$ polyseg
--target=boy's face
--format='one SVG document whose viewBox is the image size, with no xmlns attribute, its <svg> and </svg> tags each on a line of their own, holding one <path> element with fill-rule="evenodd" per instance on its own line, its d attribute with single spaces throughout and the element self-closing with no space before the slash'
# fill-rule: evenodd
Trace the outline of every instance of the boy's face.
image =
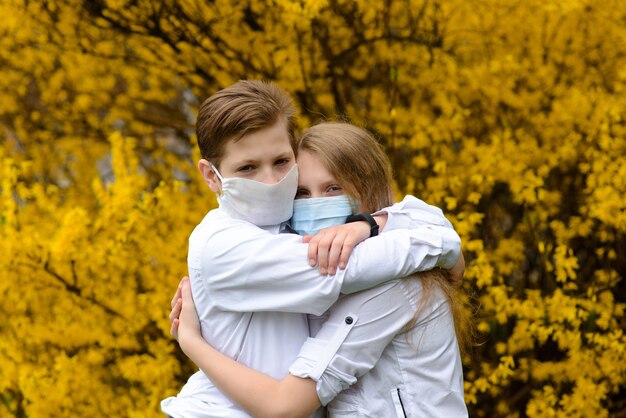
<svg viewBox="0 0 626 418">
<path fill-rule="evenodd" d="M 289 140 L 286 120 L 280 120 L 268 127 L 246 135 L 236 142 L 231 139 L 226 143 L 223 156 L 218 167 L 219 172 L 224 178 L 239 177 L 257 181 L 268 184 L 278 183 L 291 169 L 295 163 L 295 156 Z M 217 193 L 221 190 L 221 182 L 211 168 L 208 160 L 202 159 L 197 166 L 211 190 Z"/>
</svg>

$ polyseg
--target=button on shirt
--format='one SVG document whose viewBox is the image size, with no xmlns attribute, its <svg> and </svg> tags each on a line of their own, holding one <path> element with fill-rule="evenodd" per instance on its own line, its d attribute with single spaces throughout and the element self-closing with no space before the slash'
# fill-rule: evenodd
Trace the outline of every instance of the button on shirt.
<svg viewBox="0 0 626 418">
<path fill-rule="evenodd" d="M 307 264 L 307 244 L 301 243 L 301 237 L 290 234 L 277 234 L 279 225 L 262 229 L 245 221 L 234 218 L 221 209 L 210 211 L 190 236 L 188 261 L 192 292 L 200 320 L 203 337 L 215 348 L 239 362 L 278 379 L 284 378 L 309 334 L 306 313 L 321 315 L 335 302 L 341 293 L 351 293 L 375 286 L 394 277 L 399 277 L 438 266 L 449 268 L 455 263 L 460 253 L 460 240 L 438 209 L 412 197 L 409 202 L 385 209 L 390 214 L 384 234 L 364 241 L 355 248 L 346 268 L 333 276 L 323 275 Z M 189 379 L 178 395 L 161 401 L 162 412 L 174 417 L 245 417 L 249 416 L 219 391 L 201 370 Z"/>
</svg>

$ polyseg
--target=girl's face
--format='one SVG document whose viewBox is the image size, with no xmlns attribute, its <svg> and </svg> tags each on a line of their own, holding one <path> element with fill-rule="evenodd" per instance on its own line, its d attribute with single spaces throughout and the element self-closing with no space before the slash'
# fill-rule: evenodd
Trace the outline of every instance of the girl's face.
<svg viewBox="0 0 626 418">
<path fill-rule="evenodd" d="M 299 152 L 297 160 L 299 175 L 298 187 L 295 199 L 326 197 L 344 195 L 343 190 L 335 178 L 326 168 L 318 157 L 313 153 L 307 150 L 303 150 Z"/>
</svg>

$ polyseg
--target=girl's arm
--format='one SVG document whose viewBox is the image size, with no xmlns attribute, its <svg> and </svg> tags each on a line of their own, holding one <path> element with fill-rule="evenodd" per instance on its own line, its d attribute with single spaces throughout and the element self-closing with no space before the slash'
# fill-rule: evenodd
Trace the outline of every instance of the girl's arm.
<svg viewBox="0 0 626 418">
<path fill-rule="evenodd" d="M 301 378 L 289 375 L 280 381 L 239 363 L 212 348 L 201 336 L 199 320 L 194 305 L 188 278 L 184 278 L 173 300 L 173 308 L 170 317 L 172 324 L 171 333 L 178 341 L 182 350 L 210 379 L 216 386 L 234 402 L 256 417 L 307 417 L 320 406 L 316 391 L 316 382 L 308 378 Z"/>
</svg>

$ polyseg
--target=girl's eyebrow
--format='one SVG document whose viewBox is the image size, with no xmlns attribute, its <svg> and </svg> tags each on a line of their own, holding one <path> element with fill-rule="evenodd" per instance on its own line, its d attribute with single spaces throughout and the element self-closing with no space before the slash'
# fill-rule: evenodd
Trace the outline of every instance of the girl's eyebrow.
<svg viewBox="0 0 626 418">
<path fill-rule="evenodd" d="M 335 180 L 332 180 L 322 183 L 322 187 L 325 188 L 329 186 L 334 185 L 340 186 L 340 184 Z"/>
</svg>

